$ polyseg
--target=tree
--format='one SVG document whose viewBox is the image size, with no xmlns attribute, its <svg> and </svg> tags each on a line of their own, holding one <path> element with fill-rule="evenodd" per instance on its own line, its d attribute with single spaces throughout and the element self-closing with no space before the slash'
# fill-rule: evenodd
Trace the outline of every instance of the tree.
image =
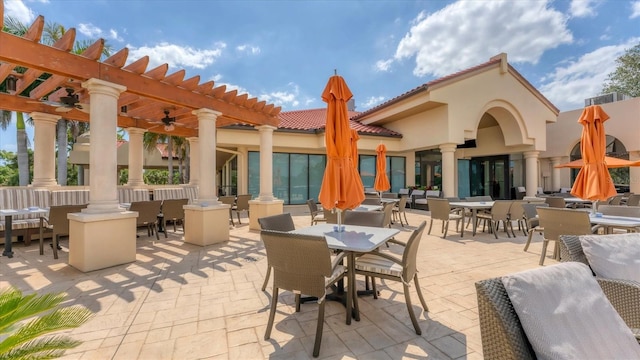
<svg viewBox="0 0 640 360">
<path fill-rule="evenodd" d="M 24 116 L 22 113 L 18 112 L 16 115 L 16 134 L 18 159 L 19 179 L 19 186 L 25 186 L 29 184 L 29 180 L 28 155 L 26 149 L 28 148 L 27 143 L 28 139 L 27 137 Z M 28 30 L 27 26 L 21 23 L 16 19 L 10 16 L 7 16 L 4 22 L 4 26 L 3 31 L 16 35 L 24 35 Z M 3 114 L 3 122 L 1 125 L 4 131 L 9 123 L 4 123 L 5 117 Z"/>
<path fill-rule="evenodd" d="M 626 52 L 615 61 L 617 65 L 616 70 L 609 74 L 603 88 L 603 94 L 614 92 L 619 92 L 634 97 L 640 97 L 640 43 L 632 48 L 625 51 Z"/>
<path fill-rule="evenodd" d="M 157 143 L 167 143 L 168 165 L 168 171 L 167 184 L 173 184 L 175 183 L 173 175 L 173 156 L 178 152 L 179 160 L 181 164 L 183 157 L 181 156 L 183 147 L 185 142 L 183 138 L 156 133 L 146 132 L 143 139 L 144 148 L 148 151 L 155 150 Z M 179 173 L 180 179 L 177 183 L 181 183 L 183 178 L 181 173 Z M 178 170 L 182 171 L 182 165 Z M 175 146 L 178 150 L 173 150 Z"/>
<path fill-rule="evenodd" d="M 71 307 L 63 308 L 59 307 L 65 297 L 63 293 L 41 295 L 33 294 L 24 296 L 19 289 L 11 288 L 0 291 L 0 359 L 48 359 L 62 356 L 65 350 L 73 348 L 82 343 L 63 335 L 58 335 L 42 338 L 43 335 L 62 330 L 76 328 L 85 323 L 91 317 L 91 311 L 81 307 Z"/>
</svg>

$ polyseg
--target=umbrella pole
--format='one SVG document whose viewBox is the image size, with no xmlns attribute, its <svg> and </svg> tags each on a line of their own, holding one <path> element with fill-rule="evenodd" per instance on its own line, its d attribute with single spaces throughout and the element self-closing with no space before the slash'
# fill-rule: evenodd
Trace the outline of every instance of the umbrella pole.
<svg viewBox="0 0 640 360">
<path fill-rule="evenodd" d="M 342 210 L 337 208 L 335 209 L 337 213 L 337 218 L 338 232 L 342 232 L 343 231 L 342 226 L 342 222 L 341 218 Z"/>
</svg>

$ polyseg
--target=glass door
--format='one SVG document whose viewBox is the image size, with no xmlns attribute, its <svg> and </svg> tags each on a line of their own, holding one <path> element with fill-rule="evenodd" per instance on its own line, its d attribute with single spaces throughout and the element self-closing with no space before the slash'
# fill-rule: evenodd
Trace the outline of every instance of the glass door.
<svg viewBox="0 0 640 360">
<path fill-rule="evenodd" d="M 472 158 L 469 165 L 470 187 L 470 196 L 490 196 L 494 199 L 510 199 L 509 166 L 509 159 L 508 155 L 499 156 L 476 158 Z"/>
</svg>

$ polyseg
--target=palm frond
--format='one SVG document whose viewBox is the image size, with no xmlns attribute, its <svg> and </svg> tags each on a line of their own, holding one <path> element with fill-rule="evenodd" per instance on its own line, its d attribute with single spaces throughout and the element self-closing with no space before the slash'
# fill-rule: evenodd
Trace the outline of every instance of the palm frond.
<svg viewBox="0 0 640 360">
<path fill-rule="evenodd" d="M 89 310 L 79 307 L 58 308 L 64 299 L 64 294 L 56 293 L 39 295 L 34 293 L 24 296 L 20 290 L 13 288 L 0 290 L 0 344 L 0 359 L 46 359 L 61 356 L 65 350 L 76 346 L 81 343 L 65 336 L 60 335 L 47 338 L 39 338 L 45 335 L 54 332 L 78 327 L 87 321 L 92 314 Z"/>
</svg>

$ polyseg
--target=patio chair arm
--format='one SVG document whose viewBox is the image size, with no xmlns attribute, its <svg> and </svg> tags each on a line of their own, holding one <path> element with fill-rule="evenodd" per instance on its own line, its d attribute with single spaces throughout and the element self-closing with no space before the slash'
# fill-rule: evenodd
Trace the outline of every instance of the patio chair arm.
<svg viewBox="0 0 640 360">
<path fill-rule="evenodd" d="M 615 309 L 621 317 L 630 328 L 640 328 L 640 283 L 634 281 L 615 279 L 597 278 L 597 280 L 605 294 Z"/>
<path fill-rule="evenodd" d="M 343 259 L 345 258 L 346 254 L 345 252 L 340 252 L 332 259 L 331 264 L 332 269 L 335 269 L 337 265 L 338 266 L 343 264 Z"/>
<path fill-rule="evenodd" d="M 391 243 L 397 244 L 402 246 L 406 246 L 406 242 L 401 241 L 394 238 L 391 239 L 386 242 Z"/>
</svg>

